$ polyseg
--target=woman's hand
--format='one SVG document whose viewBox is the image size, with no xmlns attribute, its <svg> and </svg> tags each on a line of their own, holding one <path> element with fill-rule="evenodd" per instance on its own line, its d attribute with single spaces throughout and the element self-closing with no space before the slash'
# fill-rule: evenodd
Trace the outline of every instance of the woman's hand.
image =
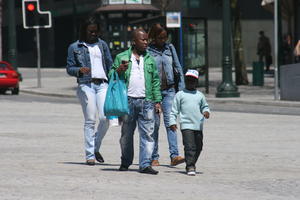
<svg viewBox="0 0 300 200">
<path fill-rule="evenodd" d="M 85 74 L 86 74 L 90 73 L 91 69 L 87 67 L 82 67 L 79 69 L 80 73 Z"/>
</svg>

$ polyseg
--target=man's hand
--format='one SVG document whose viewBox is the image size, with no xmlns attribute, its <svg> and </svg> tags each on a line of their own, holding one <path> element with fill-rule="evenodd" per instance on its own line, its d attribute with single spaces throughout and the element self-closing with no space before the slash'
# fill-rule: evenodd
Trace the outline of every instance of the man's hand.
<svg viewBox="0 0 300 200">
<path fill-rule="evenodd" d="M 160 114 L 161 112 L 161 104 L 160 103 L 156 103 L 155 106 L 155 112 Z"/>
<path fill-rule="evenodd" d="M 120 65 L 116 70 L 119 75 L 120 73 L 126 71 L 128 68 L 128 61 L 125 61 L 123 59 Z"/>
<path fill-rule="evenodd" d="M 79 73 L 86 74 L 90 73 L 91 69 L 90 71 L 90 68 L 86 67 L 80 67 L 79 71 L 81 72 Z"/>
<path fill-rule="evenodd" d="M 203 112 L 205 113 L 203 114 L 206 119 L 208 119 L 210 115 L 210 113 L 206 111 L 207 112 Z"/>
<path fill-rule="evenodd" d="M 170 126 L 171 130 L 176 131 L 177 129 L 177 125 L 175 124 Z"/>
</svg>

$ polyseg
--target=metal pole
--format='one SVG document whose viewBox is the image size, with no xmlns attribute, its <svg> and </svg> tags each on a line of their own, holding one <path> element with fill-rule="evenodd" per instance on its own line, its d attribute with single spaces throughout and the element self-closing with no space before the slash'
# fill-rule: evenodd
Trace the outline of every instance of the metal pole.
<svg viewBox="0 0 300 200">
<path fill-rule="evenodd" d="M 223 36 L 223 58 L 222 63 L 223 61 L 222 72 L 222 83 L 218 86 L 217 90 L 216 97 L 238 97 L 241 95 L 239 94 L 237 86 L 233 84 L 232 77 L 232 44 L 231 15 L 231 11 L 230 0 L 223 0 L 223 22 L 222 26 Z"/>
<path fill-rule="evenodd" d="M 275 100 L 279 100 L 279 96 L 278 79 L 278 36 L 279 38 L 278 31 L 278 15 L 279 9 L 278 4 L 278 0 L 275 0 L 274 5 L 274 34 L 274 44 L 275 42 L 274 48 L 275 46 L 274 52 L 275 60 L 274 58 L 275 63 L 274 70 L 274 96 Z"/>
<path fill-rule="evenodd" d="M 179 28 L 180 35 L 179 33 L 180 37 L 180 60 L 182 67 L 184 66 L 183 51 L 183 34 L 182 25 L 183 25 L 182 21 L 183 17 L 182 19 L 182 15 L 180 12 L 180 30 Z"/>
<path fill-rule="evenodd" d="M 37 51 L 37 87 L 40 88 L 41 88 L 41 61 L 40 46 L 40 33 L 39 28 L 36 28 L 36 35 Z"/>
<path fill-rule="evenodd" d="M 15 2 L 14 0 L 10 0 L 7 2 L 8 10 L 8 60 L 11 65 L 17 70 L 18 66 L 17 59 L 17 53 L 16 42 L 17 40 L 16 35 L 16 31 L 15 12 Z"/>
</svg>

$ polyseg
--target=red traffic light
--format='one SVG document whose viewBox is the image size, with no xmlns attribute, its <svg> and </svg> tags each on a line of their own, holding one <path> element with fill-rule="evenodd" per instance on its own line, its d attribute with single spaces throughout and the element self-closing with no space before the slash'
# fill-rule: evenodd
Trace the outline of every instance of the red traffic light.
<svg viewBox="0 0 300 200">
<path fill-rule="evenodd" d="M 27 5 L 27 10 L 30 11 L 34 11 L 35 9 L 35 5 L 31 3 Z"/>
</svg>

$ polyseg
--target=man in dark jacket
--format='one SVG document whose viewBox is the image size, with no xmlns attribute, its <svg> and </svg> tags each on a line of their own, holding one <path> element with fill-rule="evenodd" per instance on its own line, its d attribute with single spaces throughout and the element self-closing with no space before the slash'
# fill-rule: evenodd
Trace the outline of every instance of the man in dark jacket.
<svg viewBox="0 0 300 200">
<path fill-rule="evenodd" d="M 265 59 L 266 72 L 268 72 L 270 69 L 270 65 L 272 64 L 271 47 L 270 41 L 269 38 L 264 35 L 264 31 L 260 31 L 259 34 L 260 35 L 259 40 L 257 46 L 257 54 L 259 57 L 259 61 L 262 62 L 263 62 L 263 59 Z"/>
</svg>

